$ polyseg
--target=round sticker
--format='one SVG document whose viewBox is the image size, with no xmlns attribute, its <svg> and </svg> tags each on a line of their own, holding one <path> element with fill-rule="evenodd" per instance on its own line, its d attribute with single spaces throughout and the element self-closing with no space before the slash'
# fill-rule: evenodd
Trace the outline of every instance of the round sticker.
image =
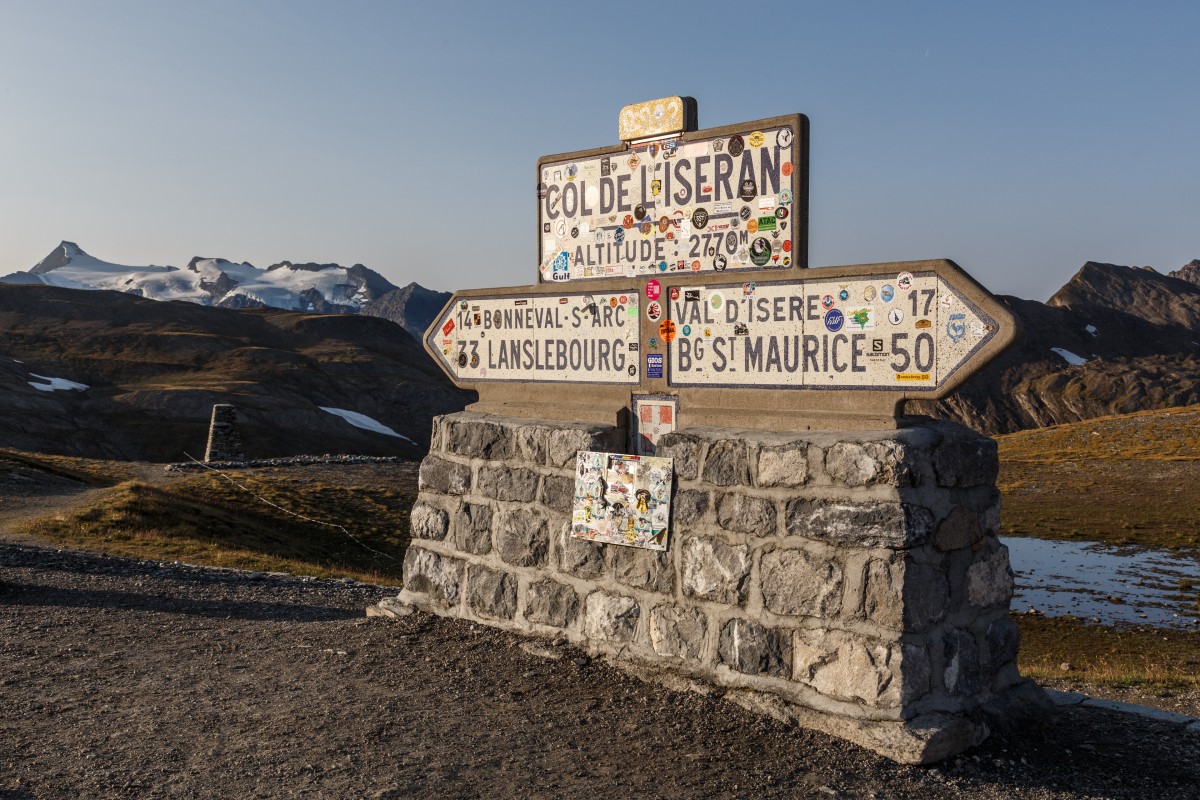
<svg viewBox="0 0 1200 800">
<path fill-rule="evenodd" d="M 880 290 L 880 297 L 883 302 L 890 303 L 894 297 L 894 287 L 890 284 L 884 284 Z"/>
<path fill-rule="evenodd" d="M 755 131 L 749 135 L 747 140 L 750 146 L 757 148 L 762 146 L 765 140 L 764 134 L 760 131 Z"/>
<path fill-rule="evenodd" d="M 835 304 L 835 300 L 831 294 L 825 294 L 821 301 L 823 308 L 828 309 L 832 308 Z"/>
<path fill-rule="evenodd" d="M 637 204 L 634 209 L 634 216 L 638 221 L 643 220 L 646 216 L 646 210 L 643 204 Z"/>
<path fill-rule="evenodd" d="M 793 172 L 793 167 L 792 162 L 788 161 L 783 163 L 780 167 L 781 173 L 784 177 L 790 177 Z"/>
<path fill-rule="evenodd" d="M 618 300 L 619 304 L 622 305 L 626 305 L 628 301 L 628 299 L 626 295 L 621 295 Z"/>
<path fill-rule="evenodd" d="M 745 143 L 743 139 L 740 135 L 735 135 L 730 138 L 728 145 L 728 153 L 735 158 L 741 155 L 744 150 Z"/>
<path fill-rule="evenodd" d="M 692 224 L 697 228 L 703 229 L 707 225 L 709 218 L 708 212 L 703 208 L 697 208 L 692 215 Z"/>
<path fill-rule="evenodd" d="M 739 216 L 741 220 L 745 221 L 751 218 L 752 213 L 749 207 L 743 206 L 739 211 Z"/>
<path fill-rule="evenodd" d="M 907 272 L 898 274 L 897 279 L 897 286 L 902 292 L 911 289 L 913 277 L 911 273 Z"/>
<path fill-rule="evenodd" d="M 471 368 L 478 368 L 480 360 L 478 354 L 473 354 L 470 359 L 470 364 Z"/>
<path fill-rule="evenodd" d="M 646 285 L 645 293 L 649 300 L 658 300 L 661 295 L 661 285 L 657 280 L 651 279 Z"/>
<path fill-rule="evenodd" d="M 668 319 L 661 322 L 659 326 L 659 335 L 668 345 L 675 338 L 676 332 L 675 323 Z"/>
<path fill-rule="evenodd" d="M 750 257 L 752 262 L 757 266 L 763 266 L 770 260 L 772 249 L 769 240 L 763 237 L 758 237 L 752 243 L 750 247 Z"/>
<path fill-rule="evenodd" d="M 701 268 L 701 262 L 698 260 L 693 260 L 691 264 L 691 270 L 694 272 L 699 272 Z"/>
<path fill-rule="evenodd" d="M 652 222 L 648 220 L 645 220 L 639 224 L 639 231 L 644 235 L 649 235 L 654 227 Z"/>
<path fill-rule="evenodd" d="M 691 328 L 690 325 L 684 325 L 682 328 L 682 335 L 686 336 L 690 336 L 691 332 Z"/>
<path fill-rule="evenodd" d="M 618 300 L 616 296 L 610 298 L 609 302 L 610 308 L 616 308 L 618 304 Z"/>
<path fill-rule="evenodd" d="M 758 229 L 758 225 L 757 220 L 752 219 L 747 222 L 747 232 L 751 234 L 756 233 Z"/>
<path fill-rule="evenodd" d="M 777 202 L 782 205 L 790 204 L 792 201 L 792 193 L 790 189 L 783 189 L 778 196 Z"/>
<path fill-rule="evenodd" d="M 790 252 L 792 249 L 792 243 L 790 239 L 783 242 L 782 248 L 784 252 Z"/>
<path fill-rule="evenodd" d="M 718 253 L 714 258 L 713 263 L 713 267 L 715 271 L 724 271 L 727 266 L 727 258 L 722 254 Z"/>
<path fill-rule="evenodd" d="M 626 214 L 623 218 L 622 224 L 625 229 L 629 229 L 633 227 L 635 223 L 634 216 Z"/>
<path fill-rule="evenodd" d="M 649 320 L 653 322 L 656 322 L 660 320 L 662 315 L 662 309 L 660 304 L 656 301 L 650 301 L 646 307 L 646 315 Z"/>
<path fill-rule="evenodd" d="M 863 296 L 865 302 L 870 302 L 874 300 L 877 294 L 875 287 L 871 286 L 867 286 L 864 291 Z"/>
<path fill-rule="evenodd" d="M 637 370 L 636 363 L 631 363 L 628 367 L 628 374 L 631 376 L 635 376 Z"/>
<path fill-rule="evenodd" d="M 460 368 L 466 367 L 468 360 L 468 356 L 464 353 L 460 353 L 457 358 L 457 363 Z"/>
<path fill-rule="evenodd" d="M 671 300 L 678 300 L 680 296 L 681 292 L 680 287 L 671 287 L 669 291 L 669 295 Z"/>
<path fill-rule="evenodd" d="M 665 233 L 670 225 L 670 221 L 668 217 L 664 215 L 660 217 L 658 221 L 658 225 L 659 231 Z"/>
<path fill-rule="evenodd" d="M 843 301 L 847 300 L 849 297 L 849 291 L 843 287 L 838 294 L 838 298 Z"/>
<path fill-rule="evenodd" d="M 892 308 L 889 313 L 889 321 L 894 325 L 898 325 L 903 321 L 904 317 L 903 311 L 899 308 Z"/>
<path fill-rule="evenodd" d="M 777 132 L 776 138 L 776 142 L 779 147 L 784 149 L 789 148 L 792 144 L 794 139 L 794 135 L 791 128 L 783 128 Z"/>
<path fill-rule="evenodd" d="M 774 215 L 778 219 L 786 219 L 789 213 L 787 208 L 784 206 L 780 206 L 775 209 Z"/>
<path fill-rule="evenodd" d="M 708 304 L 713 310 L 718 311 L 724 306 L 724 298 L 719 292 L 713 292 L 708 299 Z"/>
<path fill-rule="evenodd" d="M 826 312 L 824 320 L 825 327 L 831 332 L 837 332 L 842 328 L 845 320 L 844 316 L 840 310 L 834 308 Z"/>
</svg>

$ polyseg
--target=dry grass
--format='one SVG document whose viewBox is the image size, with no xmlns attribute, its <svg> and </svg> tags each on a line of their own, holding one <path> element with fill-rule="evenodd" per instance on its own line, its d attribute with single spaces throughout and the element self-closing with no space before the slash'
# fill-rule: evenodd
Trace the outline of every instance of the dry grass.
<svg viewBox="0 0 1200 800">
<path fill-rule="evenodd" d="M 1200 549 L 1200 405 L 1183 408 L 1145 412 L 999 436 L 1000 470 L 998 484 L 1004 498 L 1002 534 L 1073 540 L 1092 540 L 1118 545 Z"/>
<path fill-rule="evenodd" d="M 1148 628 L 1115 628 L 1083 623 L 1070 617 L 1054 618 L 1021 614 L 1013 614 L 1023 633 L 1018 664 L 1022 674 L 1040 681 L 1068 678 L 1098 685 L 1138 687 L 1155 690 L 1183 691 L 1200 690 L 1200 633 Z M 1072 667 L 1069 671 L 1061 669 L 1064 662 Z"/>
<path fill-rule="evenodd" d="M 91 506 L 28 523 L 22 533 L 64 545 L 153 560 L 170 560 L 264 571 L 278 571 L 388 583 L 400 583 L 402 558 L 408 542 L 408 515 L 417 490 L 411 465 L 400 465 L 399 479 L 365 485 L 332 485 L 301 469 L 230 474 L 248 492 L 211 472 L 159 487 L 140 481 L 123 481 Z"/>
</svg>

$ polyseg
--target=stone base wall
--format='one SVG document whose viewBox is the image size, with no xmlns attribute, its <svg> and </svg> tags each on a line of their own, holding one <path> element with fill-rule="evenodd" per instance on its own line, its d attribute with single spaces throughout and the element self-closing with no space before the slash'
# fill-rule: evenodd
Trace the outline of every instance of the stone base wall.
<svg viewBox="0 0 1200 800">
<path fill-rule="evenodd" d="M 238 426 L 236 406 L 226 404 L 215 404 L 212 409 L 209 435 L 204 458 L 205 463 L 227 461 L 239 462 L 245 460 L 240 430 Z"/>
<path fill-rule="evenodd" d="M 1016 672 L 1019 631 L 1007 614 L 1014 583 L 1006 549 L 996 539 L 1000 513 L 995 442 L 959 426 L 925 420 L 893 431 L 782 433 L 694 427 L 669 434 L 658 453 L 674 458 L 676 475 L 669 548 L 663 553 L 573 539 L 568 533 L 578 450 L 625 452 L 624 430 L 612 426 L 519 419 L 464 412 L 435 419 L 430 454 L 420 466 L 420 496 L 411 513 L 412 543 L 405 558 L 402 603 L 538 637 L 560 637 L 652 676 L 677 677 L 721 688 L 736 702 L 849 739 L 902 762 L 933 762 L 983 741 L 990 724 L 1015 720 L 1045 707 L 1044 695 Z"/>
</svg>

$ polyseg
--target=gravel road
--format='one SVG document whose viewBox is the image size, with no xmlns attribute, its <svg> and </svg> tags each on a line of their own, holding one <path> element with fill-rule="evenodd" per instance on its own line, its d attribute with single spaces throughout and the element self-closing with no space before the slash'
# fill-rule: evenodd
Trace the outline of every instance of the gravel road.
<svg viewBox="0 0 1200 800">
<path fill-rule="evenodd" d="M 1162 723 L 1104 710 L 1070 707 L 1040 729 L 994 736 L 982 746 L 939 767 L 902 767 L 840 740 L 760 718 L 714 696 L 677 693 L 643 682 L 566 647 L 555 661 L 521 650 L 523 639 L 470 624 L 418 614 L 397 620 L 364 617 L 364 608 L 398 588 L 145 562 L 17 545 L 0 545 L 0 800 L 36 798 L 406 798 L 410 797 L 651 798 L 1200 798 L 1200 737 Z"/>
</svg>

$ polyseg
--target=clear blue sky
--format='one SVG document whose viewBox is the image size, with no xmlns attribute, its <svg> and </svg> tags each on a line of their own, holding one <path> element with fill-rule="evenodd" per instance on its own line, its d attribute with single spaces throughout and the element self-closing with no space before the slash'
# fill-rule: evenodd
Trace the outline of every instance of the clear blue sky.
<svg viewBox="0 0 1200 800">
<path fill-rule="evenodd" d="M 701 128 L 801 111 L 811 118 L 810 263 L 815 266 L 944 257 L 955 260 L 993 291 L 1044 300 L 1087 259 L 1172 270 L 1200 255 L 1200 2 L 1022 2 L 741 3 L 259 2 L 66 2 L 0 0 L 0 274 L 30 267 L 64 238 L 118 264 L 185 264 L 193 255 L 219 256 L 263 267 L 283 259 L 366 264 L 400 285 L 412 280 L 437 289 L 519 285 L 535 281 L 535 160 L 542 155 L 615 144 L 619 109 L 625 104 L 679 93 L 697 98 Z"/>
</svg>

